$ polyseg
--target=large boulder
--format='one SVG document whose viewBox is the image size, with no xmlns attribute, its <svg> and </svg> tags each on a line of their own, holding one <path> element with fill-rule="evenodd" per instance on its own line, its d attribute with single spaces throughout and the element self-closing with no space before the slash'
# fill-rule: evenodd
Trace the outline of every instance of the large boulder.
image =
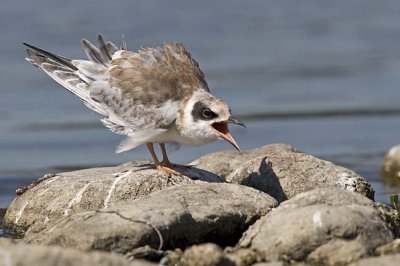
<svg viewBox="0 0 400 266">
<path fill-rule="evenodd" d="M 4 219 L 3 225 L 6 230 L 22 234 L 33 224 L 38 232 L 52 222 L 77 212 L 111 207 L 130 199 L 135 199 L 171 186 L 198 183 L 202 181 L 211 182 L 224 182 L 217 175 L 200 169 L 183 169 L 183 176 L 169 176 L 156 170 L 147 162 L 135 162 L 114 167 L 94 168 L 51 175 L 47 175 L 25 188 L 17 190 L 17 196 L 8 209 Z"/>
<path fill-rule="evenodd" d="M 16 265 L 21 266 L 44 265 L 67 265 L 72 266 L 85 265 L 108 266 L 144 266 L 159 265 L 152 263 L 142 260 L 128 260 L 120 255 L 101 252 L 84 252 L 69 248 L 54 247 L 31 245 L 24 244 L 22 243 L 16 244 L 12 241 L 8 239 L 0 239 L 0 266 L 9 266 Z"/>
<path fill-rule="evenodd" d="M 295 148 L 289 145 L 281 144 L 272 144 L 248 151 L 239 153 L 229 152 L 218 152 L 204 156 L 192 163 L 195 166 L 217 174 L 224 178 L 228 182 L 240 184 L 252 187 L 267 193 L 272 196 L 280 202 L 293 197 L 298 194 L 304 192 L 320 187 L 338 187 L 350 191 L 356 192 L 366 196 L 371 199 L 374 199 L 374 192 L 370 184 L 362 177 L 353 171 L 336 165 L 332 163 L 300 152 Z"/>
<path fill-rule="evenodd" d="M 285 202 L 252 225 L 239 242 L 238 249 L 251 249 L 254 253 L 253 257 L 259 261 L 304 261 L 308 263 L 313 263 L 327 265 L 343 265 L 374 253 L 376 248 L 392 241 L 396 235 L 387 221 L 391 217 L 372 201 L 361 195 L 339 189 L 329 188 L 321 188 L 300 194 Z"/>
<path fill-rule="evenodd" d="M 172 249 L 204 242 L 213 242 L 223 246 L 234 245 L 248 226 L 267 213 L 277 205 L 277 201 L 268 195 L 255 189 L 234 184 L 218 183 L 200 183 L 171 187 L 134 200 L 126 201 L 120 205 L 96 211 L 88 211 L 73 214 L 63 219 L 39 233 L 32 233 L 28 229 L 24 241 L 37 244 L 58 245 L 65 247 L 73 247 L 83 250 L 99 250 L 126 253 L 133 249 L 147 245 L 157 249 Z"/>
</svg>

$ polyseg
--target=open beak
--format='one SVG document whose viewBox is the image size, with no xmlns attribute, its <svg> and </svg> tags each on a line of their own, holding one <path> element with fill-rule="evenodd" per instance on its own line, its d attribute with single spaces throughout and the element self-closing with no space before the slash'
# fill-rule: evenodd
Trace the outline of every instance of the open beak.
<svg viewBox="0 0 400 266">
<path fill-rule="evenodd" d="M 231 117 L 232 118 L 229 118 L 227 122 L 217 122 L 212 124 L 212 128 L 216 131 L 220 138 L 225 140 L 235 147 L 239 152 L 240 150 L 240 149 L 238 145 L 230 133 L 228 127 L 228 122 L 237 124 L 243 126 L 245 126 L 244 123 L 243 123 L 238 120 Z"/>
<path fill-rule="evenodd" d="M 246 128 L 246 125 L 242 122 L 231 116 L 228 120 L 227 122 L 230 123 L 236 124 Z"/>
</svg>

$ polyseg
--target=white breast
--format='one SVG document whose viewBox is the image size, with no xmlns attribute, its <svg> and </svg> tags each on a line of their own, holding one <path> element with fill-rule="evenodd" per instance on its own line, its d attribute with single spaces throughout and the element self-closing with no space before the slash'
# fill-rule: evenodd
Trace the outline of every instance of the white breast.
<svg viewBox="0 0 400 266">
<path fill-rule="evenodd" d="M 178 133 L 175 127 L 171 127 L 173 128 L 167 130 L 162 133 L 155 136 L 149 140 L 149 142 L 162 143 L 177 143 L 190 146 L 201 146 L 209 143 L 216 140 L 218 139 L 214 137 L 211 138 L 207 137 L 199 137 L 199 135 L 193 136 L 194 137 L 183 136 Z"/>
</svg>

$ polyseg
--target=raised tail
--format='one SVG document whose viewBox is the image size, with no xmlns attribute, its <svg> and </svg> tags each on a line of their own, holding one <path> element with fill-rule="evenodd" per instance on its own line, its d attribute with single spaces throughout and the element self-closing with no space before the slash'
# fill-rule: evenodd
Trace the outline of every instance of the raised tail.
<svg viewBox="0 0 400 266">
<path fill-rule="evenodd" d="M 90 91 L 97 86 L 106 86 L 108 73 L 108 67 L 113 54 L 118 50 L 117 46 L 110 42 L 105 42 L 103 36 L 99 34 L 97 38 L 99 44 L 98 48 L 85 39 L 81 43 L 89 60 L 72 60 L 62 56 L 57 55 L 27 43 L 23 43 L 27 47 L 28 58 L 26 58 L 29 62 L 41 69 L 57 82 L 84 102 L 86 106 L 104 116 L 108 116 L 107 112 L 101 104 L 93 100 L 90 95 Z"/>
</svg>

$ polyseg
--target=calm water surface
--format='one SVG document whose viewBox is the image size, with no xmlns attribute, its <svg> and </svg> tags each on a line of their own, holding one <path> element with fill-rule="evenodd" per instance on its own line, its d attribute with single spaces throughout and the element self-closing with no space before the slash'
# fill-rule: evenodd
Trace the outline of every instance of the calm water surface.
<svg viewBox="0 0 400 266">
<path fill-rule="evenodd" d="M 374 186 L 377 200 L 387 202 L 389 193 L 400 189 L 385 187 L 378 172 L 384 155 L 391 146 L 399 144 L 400 120 L 400 34 L 400 1 L 303 1 L 294 5 L 292 1 L 120 1 L 113 3 L 109 1 L 66 1 L 56 4 L 52 1 L 25 1 L 17 0 L 3 4 L 0 13 L 1 44 L 0 83 L 0 208 L 6 208 L 15 196 L 15 189 L 47 173 L 97 166 L 113 165 L 136 159 L 151 159 L 144 147 L 122 154 L 114 154 L 115 147 L 121 139 L 101 126 L 97 116 L 87 109 L 59 85 L 24 61 L 25 52 L 21 42 L 28 42 L 72 58 L 85 56 L 79 44 L 81 38 L 95 39 L 97 33 L 102 32 L 108 39 L 118 42 L 124 32 L 130 49 L 136 49 L 141 45 L 160 45 L 166 41 L 183 41 L 200 64 L 205 73 L 212 92 L 229 103 L 235 115 L 243 118 L 249 128 L 232 128 L 233 134 L 243 150 L 277 142 L 292 144 L 304 152 L 327 159 L 350 168 L 365 176 Z M 199 148 L 183 147 L 169 156 L 174 162 L 187 163 L 206 153 L 231 148 L 228 144 L 220 142 Z"/>
</svg>

